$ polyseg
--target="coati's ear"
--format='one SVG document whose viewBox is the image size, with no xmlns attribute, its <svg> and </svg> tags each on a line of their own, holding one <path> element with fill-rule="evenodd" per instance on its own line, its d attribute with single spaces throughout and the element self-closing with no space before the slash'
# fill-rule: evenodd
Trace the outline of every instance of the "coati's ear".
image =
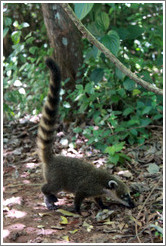
<svg viewBox="0 0 166 246">
<path fill-rule="evenodd" d="M 110 180 L 108 183 L 109 188 L 111 189 L 115 189 L 118 185 L 118 183 L 114 180 Z"/>
</svg>

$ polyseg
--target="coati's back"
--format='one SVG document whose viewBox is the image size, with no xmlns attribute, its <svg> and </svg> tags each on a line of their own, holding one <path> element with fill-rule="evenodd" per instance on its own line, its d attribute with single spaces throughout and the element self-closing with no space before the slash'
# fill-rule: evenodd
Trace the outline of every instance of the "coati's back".
<svg viewBox="0 0 166 246">
<path fill-rule="evenodd" d="M 44 193 L 46 206 L 50 209 L 55 209 L 56 207 L 54 203 L 57 199 L 56 195 L 59 191 L 64 190 L 75 193 L 75 210 L 80 213 L 80 207 L 82 202 L 84 198 L 89 197 L 95 197 L 96 201 L 100 207 L 104 208 L 105 207 L 102 202 L 100 196 L 104 194 L 108 194 L 109 189 L 114 198 L 118 197 L 118 201 L 129 207 L 133 207 L 134 204 L 130 198 L 129 193 L 129 189 L 122 181 L 111 175 L 104 170 L 96 168 L 92 165 L 79 159 L 61 156 L 54 156 L 52 152 L 52 148 L 55 128 L 55 124 L 58 112 L 59 99 L 59 95 L 61 86 L 61 76 L 59 68 L 51 58 L 46 59 L 46 64 L 50 70 L 50 76 L 51 74 L 48 96 L 43 108 L 42 117 L 39 125 L 38 134 L 38 139 L 37 139 L 39 154 L 40 158 L 43 163 L 43 172 L 45 180 L 45 183 L 42 187 L 42 192 Z M 116 192 L 112 191 L 115 190 Z"/>
</svg>

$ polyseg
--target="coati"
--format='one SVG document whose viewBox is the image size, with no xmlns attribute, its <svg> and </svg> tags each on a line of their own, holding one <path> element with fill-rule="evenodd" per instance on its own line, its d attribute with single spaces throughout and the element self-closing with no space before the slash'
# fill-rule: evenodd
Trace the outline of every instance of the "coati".
<svg viewBox="0 0 166 246">
<path fill-rule="evenodd" d="M 37 145 L 38 143 L 39 156 L 43 164 L 43 172 L 45 183 L 41 188 L 45 198 L 45 203 L 48 209 L 56 209 L 57 207 L 54 203 L 58 201 L 56 196 L 58 192 L 63 190 L 75 194 L 74 204 L 75 212 L 80 213 L 81 204 L 84 198 L 93 197 L 101 209 L 106 208 L 101 199 L 102 195 L 106 195 L 111 197 L 120 203 L 130 208 L 135 206 L 130 196 L 129 189 L 122 181 L 107 172 L 106 170 L 97 168 L 90 164 L 80 159 L 62 156 L 54 156 L 52 152 L 52 148 L 55 126 L 55 122 L 57 117 L 59 100 L 59 96 L 61 85 L 61 75 L 60 70 L 52 58 L 46 58 L 46 64 L 50 71 L 50 82 L 48 96 L 43 108 L 42 115 L 38 130 Z"/>
</svg>

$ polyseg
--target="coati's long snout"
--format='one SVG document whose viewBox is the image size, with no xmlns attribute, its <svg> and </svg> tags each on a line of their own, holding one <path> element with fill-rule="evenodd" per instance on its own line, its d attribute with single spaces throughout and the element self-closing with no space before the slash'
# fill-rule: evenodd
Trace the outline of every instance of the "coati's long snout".
<svg viewBox="0 0 166 246">
<path fill-rule="evenodd" d="M 43 174 L 45 181 L 41 189 L 45 197 L 45 202 L 48 209 L 54 209 L 58 208 L 53 204 L 57 202 L 57 193 L 63 190 L 75 194 L 74 204 L 76 212 L 80 213 L 80 209 L 83 199 L 90 197 L 94 197 L 99 206 L 103 208 L 107 207 L 102 202 L 101 196 L 104 195 L 111 196 L 117 201 L 132 209 L 134 207 L 134 203 L 131 198 L 128 186 L 119 179 L 114 176 L 109 174 L 106 170 L 102 169 L 96 168 L 91 164 L 79 159 L 62 156 L 57 156 L 53 155 L 52 150 L 53 140 L 54 138 L 55 124 L 58 113 L 59 97 L 61 85 L 61 75 L 60 70 L 52 58 L 46 59 L 46 64 L 50 71 L 50 84 L 47 99 L 44 105 L 41 120 L 39 125 L 37 142 L 38 146 L 39 156 L 43 164 Z"/>
<path fill-rule="evenodd" d="M 109 181 L 108 184 L 109 188 L 105 189 L 104 190 L 105 194 L 113 200 L 129 208 L 134 208 L 135 206 L 135 204 L 130 195 L 130 191 L 129 187 L 125 184 L 119 179 L 114 177 L 114 180 Z"/>
</svg>

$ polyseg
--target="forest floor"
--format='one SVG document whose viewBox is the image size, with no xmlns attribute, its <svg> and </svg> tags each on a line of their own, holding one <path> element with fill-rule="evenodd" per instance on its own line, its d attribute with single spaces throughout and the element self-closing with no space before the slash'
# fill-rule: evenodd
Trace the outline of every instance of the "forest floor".
<svg viewBox="0 0 166 246">
<path fill-rule="evenodd" d="M 125 163 L 124 166 L 118 166 L 109 165 L 109 171 L 114 174 L 119 175 L 131 188 L 131 193 L 134 198 L 136 205 L 135 209 L 129 209 L 114 203 L 110 205 L 111 210 L 105 210 L 101 211 L 92 200 L 85 200 L 82 205 L 82 215 L 73 214 L 69 212 L 73 206 L 73 194 L 69 194 L 64 192 L 59 193 L 58 201 L 59 209 L 54 211 L 48 211 L 45 206 L 40 188 L 42 181 L 42 168 L 36 150 L 36 140 L 38 117 L 29 120 L 25 119 L 15 122 L 8 122 L 4 123 L 4 136 L 3 140 L 4 154 L 3 181 L 3 243 L 57 243 L 61 244 L 70 243 L 153 243 L 162 243 L 163 238 L 162 234 L 163 220 L 162 216 L 163 206 L 163 199 L 162 195 L 163 191 L 163 176 L 162 129 L 157 127 L 151 128 L 151 138 L 144 143 L 146 144 L 139 146 L 134 146 L 124 150 L 127 155 L 132 159 L 132 163 Z M 70 143 L 72 136 L 71 128 L 67 128 L 62 125 L 57 137 L 54 151 L 67 155 L 85 159 L 94 163 L 97 167 L 102 166 L 106 168 L 107 156 L 103 155 L 97 150 L 88 147 L 84 138 L 78 135 L 76 142 L 75 149 Z M 104 201 L 109 205 L 110 201 L 108 199 Z"/>
</svg>

